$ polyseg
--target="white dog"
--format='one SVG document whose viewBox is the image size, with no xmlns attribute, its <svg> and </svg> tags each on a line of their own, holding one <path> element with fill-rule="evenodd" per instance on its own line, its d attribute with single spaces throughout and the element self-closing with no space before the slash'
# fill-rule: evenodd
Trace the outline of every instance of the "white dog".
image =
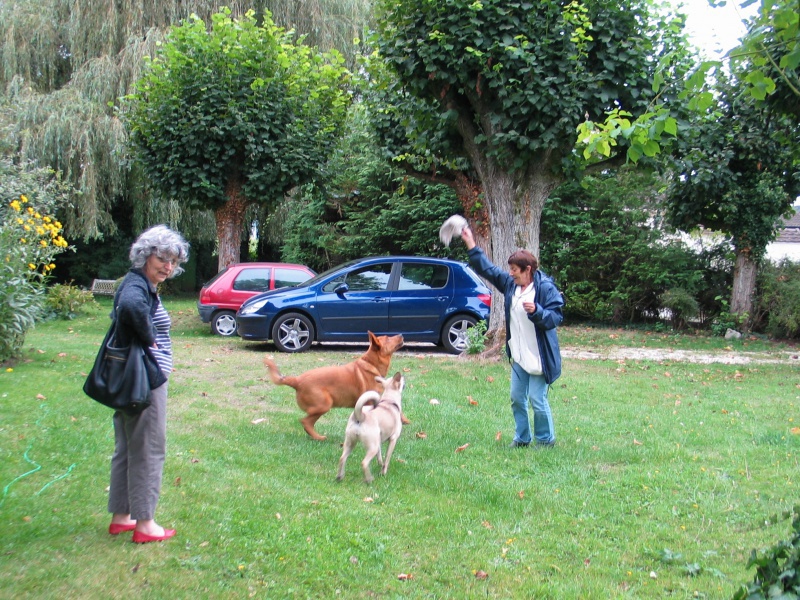
<svg viewBox="0 0 800 600">
<path fill-rule="evenodd" d="M 362 442 L 366 449 L 366 456 L 361 462 L 366 482 L 370 483 L 373 479 L 369 466 L 373 457 L 378 456 L 378 463 L 382 465 L 381 475 L 386 475 L 393 450 L 402 430 L 402 419 L 401 396 L 405 382 L 404 377 L 398 372 L 390 379 L 376 377 L 377 381 L 384 387 L 382 396 L 374 391 L 368 391 L 361 395 L 357 401 L 354 411 L 349 418 L 346 428 L 343 452 L 339 462 L 337 480 L 341 481 L 344 477 L 345 465 L 348 457 L 358 442 Z M 381 443 L 388 440 L 389 441 L 384 462 L 381 451 Z"/>
</svg>

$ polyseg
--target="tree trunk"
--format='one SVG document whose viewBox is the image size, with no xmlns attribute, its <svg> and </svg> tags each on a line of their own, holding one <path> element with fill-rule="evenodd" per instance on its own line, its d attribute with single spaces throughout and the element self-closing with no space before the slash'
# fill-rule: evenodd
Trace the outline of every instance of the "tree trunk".
<svg viewBox="0 0 800 600">
<path fill-rule="evenodd" d="M 244 216 L 248 204 L 242 193 L 241 179 L 237 177 L 231 177 L 226 186 L 226 194 L 227 200 L 225 204 L 215 211 L 216 226 L 219 250 L 218 263 L 218 271 L 240 261 L 241 236 L 244 229 Z"/>
<path fill-rule="evenodd" d="M 733 280 L 733 285 L 731 301 L 731 314 L 738 315 L 742 321 L 743 326 L 747 327 L 751 315 L 753 310 L 753 302 L 756 286 L 757 265 L 753 260 L 749 251 L 741 251 L 737 249 Z"/>
<path fill-rule="evenodd" d="M 516 250 L 527 249 L 538 258 L 541 215 L 546 201 L 550 194 L 562 180 L 550 170 L 549 155 L 545 154 L 525 171 L 510 173 L 501 169 L 490 161 L 486 161 L 487 168 L 479 169 L 491 225 L 491 245 L 493 250 L 494 262 L 499 268 L 507 268 L 507 258 Z M 489 330 L 504 328 L 504 296 L 496 290 L 493 290 L 492 307 Z"/>
</svg>

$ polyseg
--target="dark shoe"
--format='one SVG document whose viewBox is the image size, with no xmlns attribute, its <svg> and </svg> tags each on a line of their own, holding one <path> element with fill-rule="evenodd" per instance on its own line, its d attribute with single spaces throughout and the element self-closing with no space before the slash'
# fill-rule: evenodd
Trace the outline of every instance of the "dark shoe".
<svg viewBox="0 0 800 600">
<path fill-rule="evenodd" d="M 111 523 L 109 526 L 109 534 L 114 535 L 118 535 L 124 532 L 131 531 L 135 530 L 136 523 L 126 524 L 121 524 Z"/>
<path fill-rule="evenodd" d="M 554 441 L 548 443 L 538 442 L 538 440 L 535 444 L 535 449 L 537 450 L 546 449 L 550 449 L 554 447 L 556 442 Z"/>
<path fill-rule="evenodd" d="M 514 442 L 513 440 L 509 446 L 510 449 L 516 448 L 527 447 L 531 444 L 529 443 L 517 441 L 515 440 Z"/>
<path fill-rule="evenodd" d="M 134 531 L 132 541 L 135 543 L 144 543 L 162 541 L 168 539 L 176 534 L 176 530 L 172 529 L 164 529 L 164 536 L 152 536 L 138 531 Z"/>
</svg>

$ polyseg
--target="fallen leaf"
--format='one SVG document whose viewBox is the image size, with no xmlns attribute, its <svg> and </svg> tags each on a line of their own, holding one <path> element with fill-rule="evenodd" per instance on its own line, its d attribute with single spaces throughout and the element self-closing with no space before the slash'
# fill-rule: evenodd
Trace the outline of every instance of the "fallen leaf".
<svg viewBox="0 0 800 600">
<path fill-rule="evenodd" d="M 420 439 L 425 439 L 427 438 L 427 434 L 423 431 L 420 431 L 416 433 L 416 437 Z"/>
<path fill-rule="evenodd" d="M 472 396 L 467 396 L 468 402 L 469 400 L 470 405 L 478 405 L 478 402 L 471 397 Z"/>
<path fill-rule="evenodd" d="M 397 579 L 403 581 L 407 580 L 411 580 L 413 579 L 413 575 L 411 574 L 402 573 L 398 574 Z"/>
<path fill-rule="evenodd" d="M 37 394 L 36 397 L 37 400 L 46 400 L 46 398 L 45 396 L 41 394 Z"/>
<path fill-rule="evenodd" d="M 133 567 L 132 567 L 131 571 L 132 573 L 136 573 L 139 569 L 140 567 L 140 563 L 138 563 Z"/>
<path fill-rule="evenodd" d="M 458 447 L 455 451 L 456 452 L 460 452 L 464 451 L 468 446 L 469 448 L 469 443 L 467 443 L 463 445 Z"/>
<path fill-rule="evenodd" d="M 68 354 L 61 352 L 63 353 L 58 353 L 57 357 L 66 357 L 67 355 Z"/>
<path fill-rule="evenodd" d="M 498 441 L 500 441 L 502 437 L 502 432 L 500 431 L 498 431 L 495 436 L 495 440 Z"/>
<path fill-rule="evenodd" d="M 639 441 L 634 438 L 633 443 L 635 445 L 643 445 L 643 443 Z"/>
<path fill-rule="evenodd" d="M 193 463 L 199 463 L 200 461 L 200 459 L 196 458 L 192 458 L 190 462 Z"/>
<path fill-rule="evenodd" d="M 351 556 L 349 560 L 351 563 L 352 564 L 358 564 L 358 558 L 354 556 Z"/>
<path fill-rule="evenodd" d="M 486 379 L 487 382 L 492 383 L 494 382 L 494 377 L 492 376 L 487 376 Z"/>
<path fill-rule="evenodd" d="M 800 427 L 794 427 L 789 431 L 794 435 L 800 435 Z"/>
<path fill-rule="evenodd" d="M 276 519 L 281 520 L 282 518 L 282 517 L 280 513 L 276 513 L 276 516 L 275 514 Z"/>
<path fill-rule="evenodd" d="M 33 519 L 29 516 L 24 516 L 23 519 L 24 522 L 31 522 L 32 520 Z"/>
<path fill-rule="evenodd" d="M 520 490 L 518 493 L 519 498 L 522 499 L 523 499 L 525 494 L 524 490 Z"/>
<path fill-rule="evenodd" d="M 204 541 L 199 544 L 200 547 L 206 547 L 210 544 L 209 543 L 208 541 Z"/>
<path fill-rule="evenodd" d="M 73 416 L 70 417 L 70 418 L 72 422 L 76 422 L 78 419 Z"/>
<path fill-rule="evenodd" d="M 490 576 L 486 572 L 482 570 L 479 570 L 475 572 L 475 577 L 480 580 L 484 580 L 488 578 Z"/>
<path fill-rule="evenodd" d="M 488 529 L 493 529 L 493 526 L 487 521 L 483 521 L 482 524 L 482 526 Z"/>
<path fill-rule="evenodd" d="M 253 424 L 258 424 L 267 421 L 267 419 L 265 418 L 257 418 L 250 422 Z"/>
<path fill-rule="evenodd" d="M 373 498 L 371 497 L 365 497 L 363 500 L 364 502 L 369 503 L 374 502 Z"/>
<path fill-rule="evenodd" d="M 657 579 L 657 575 L 655 571 L 651 571 L 649 575 L 651 579 Z"/>
<path fill-rule="evenodd" d="M 181 477 L 179 476 L 177 477 L 176 477 L 173 483 L 176 487 L 181 485 Z"/>
<path fill-rule="evenodd" d="M 584 564 L 587 566 L 591 565 L 590 564 L 590 559 L 588 558 L 584 560 Z"/>
<path fill-rule="evenodd" d="M 431 398 L 433 399 L 430 399 L 430 404 L 435 405 L 437 405 L 441 402 L 437 399 L 435 398 Z"/>
<path fill-rule="evenodd" d="M 45 351 L 41 349 L 37 349 L 37 352 L 44 355 Z"/>
</svg>

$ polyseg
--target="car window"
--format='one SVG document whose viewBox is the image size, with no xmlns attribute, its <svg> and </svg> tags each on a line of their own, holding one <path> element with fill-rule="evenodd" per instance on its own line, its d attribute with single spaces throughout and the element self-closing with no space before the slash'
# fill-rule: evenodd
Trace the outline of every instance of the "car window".
<svg viewBox="0 0 800 600">
<path fill-rule="evenodd" d="M 261 292 L 270 290 L 270 282 L 271 268 L 244 268 L 236 278 L 233 285 L 233 289 L 239 291 L 254 291 Z"/>
<path fill-rule="evenodd" d="M 335 278 L 326 284 L 323 288 L 323 292 L 333 292 L 337 285 L 344 282 L 348 285 L 350 291 L 381 291 L 386 290 L 392 270 L 392 263 L 383 263 L 360 268 Z"/>
<path fill-rule="evenodd" d="M 224 274 L 228 271 L 228 267 L 224 268 L 220 271 L 210 280 L 206 283 L 205 283 L 203 287 L 209 287 L 219 279 Z"/>
<path fill-rule="evenodd" d="M 274 285 L 275 289 L 297 285 L 306 281 L 311 277 L 307 272 L 299 269 L 281 268 L 275 268 Z"/>
<path fill-rule="evenodd" d="M 444 265 L 405 263 L 402 267 L 401 273 L 398 285 L 398 290 L 438 289 L 444 287 L 448 280 L 449 268 Z"/>
</svg>

